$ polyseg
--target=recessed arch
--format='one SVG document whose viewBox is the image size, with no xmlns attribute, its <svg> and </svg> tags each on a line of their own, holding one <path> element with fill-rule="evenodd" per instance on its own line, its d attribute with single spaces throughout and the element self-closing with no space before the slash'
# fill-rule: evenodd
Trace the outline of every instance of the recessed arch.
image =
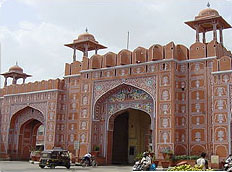
<svg viewBox="0 0 232 172">
<path fill-rule="evenodd" d="M 91 149 L 93 149 L 96 145 L 100 145 L 100 155 L 106 158 L 107 163 L 111 163 L 112 157 L 112 153 L 108 150 L 111 149 L 108 145 L 110 145 L 112 141 L 112 136 L 110 133 L 114 131 L 110 127 L 111 124 L 118 115 L 119 114 L 129 111 L 131 114 L 131 111 L 141 114 L 147 114 L 149 121 L 149 131 L 154 129 L 154 100 L 151 94 L 144 90 L 145 89 L 137 88 L 140 86 L 135 86 L 130 83 L 121 83 L 123 84 L 118 84 L 113 87 L 97 98 L 93 105 L 93 120 L 92 124 Z M 154 141 L 154 136 L 152 135 L 153 138 L 151 139 L 153 143 Z M 134 116 L 128 115 L 132 118 Z M 113 119 L 112 121 L 109 119 Z"/>
<path fill-rule="evenodd" d="M 19 110 L 11 116 L 9 129 L 8 132 L 9 137 L 8 138 L 8 153 L 11 159 L 25 159 L 23 160 L 29 159 L 30 154 L 30 150 L 35 149 L 36 143 L 37 130 L 41 125 L 45 125 L 45 118 L 43 114 L 38 110 L 28 106 Z"/>
<path fill-rule="evenodd" d="M 175 148 L 175 154 L 178 155 L 187 155 L 187 151 L 186 146 L 182 145 L 176 145 Z"/>
<path fill-rule="evenodd" d="M 205 148 L 205 147 L 199 144 L 198 144 L 196 145 L 195 145 L 191 147 L 191 151 L 190 154 L 193 155 L 200 155 L 203 151 L 204 153 L 206 149 Z"/>
<path fill-rule="evenodd" d="M 107 158 L 112 160 L 111 162 L 115 164 L 122 164 L 133 163 L 135 156 L 139 153 L 141 153 L 150 149 L 151 150 L 150 144 L 152 144 L 152 130 L 150 129 L 151 121 L 151 117 L 145 112 L 129 108 L 114 114 L 116 115 L 111 116 L 109 124 L 111 128 L 108 132 L 107 154 Z"/>
<path fill-rule="evenodd" d="M 228 155 L 228 150 L 226 146 L 224 145 L 218 145 L 215 147 L 215 151 L 216 155 L 220 156 L 218 157 L 222 157 L 226 158 L 228 156 L 227 153 Z"/>
</svg>

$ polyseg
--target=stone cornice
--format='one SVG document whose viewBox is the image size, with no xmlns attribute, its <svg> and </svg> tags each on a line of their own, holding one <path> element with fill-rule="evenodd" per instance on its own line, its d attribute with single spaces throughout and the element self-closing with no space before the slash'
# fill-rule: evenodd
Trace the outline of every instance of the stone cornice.
<svg viewBox="0 0 232 172">
<path fill-rule="evenodd" d="M 70 78 L 74 77 L 78 77 L 82 74 L 76 74 L 72 75 L 67 75 L 62 78 Z"/>
<path fill-rule="evenodd" d="M 5 95 L 2 97 L 0 97 L 1 98 L 13 96 L 25 95 L 32 94 L 40 93 L 49 92 L 59 91 L 63 91 L 64 90 L 56 89 L 50 89 L 48 90 L 43 90 L 39 91 L 27 92 L 23 93 L 9 94 Z"/>
<path fill-rule="evenodd" d="M 221 74 L 232 73 L 232 70 L 227 70 L 223 71 L 220 71 L 212 72 L 213 75 L 217 74 Z"/>
<path fill-rule="evenodd" d="M 180 64 L 185 63 L 197 62 L 211 60 L 218 58 L 215 56 L 211 56 L 213 57 L 208 57 L 196 59 L 180 60 L 182 61 L 175 59 L 166 59 L 154 61 L 152 61 L 136 64 L 132 64 L 116 66 L 112 67 L 96 69 L 92 69 L 84 70 L 80 71 L 80 73 L 92 72 L 108 70 L 124 68 L 131 67 L 135 67 L 139 66 L 155 64 L 159 63 L 170 62 L 175 62 Z M 67 76 L 71 76 L 73 75 L 69 75 Z"/>
</svg>

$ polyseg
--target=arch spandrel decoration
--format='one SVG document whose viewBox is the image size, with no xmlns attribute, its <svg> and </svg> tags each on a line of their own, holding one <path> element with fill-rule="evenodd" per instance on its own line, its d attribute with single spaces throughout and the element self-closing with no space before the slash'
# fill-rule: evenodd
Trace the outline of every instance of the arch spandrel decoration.
<svg viewBox="0 0 232 172">
<path fill-rule="evenodd" d="M 14 114 L 15 114 L 21 110 L 27 107 L 30 107 L 40 111 L 45 117 L 47 110 L 47 102 L 39 102 L 37 103 L 31 103 L 19 104 L 15 104 L 11 105 L 10 119 Z"/>
<path fill-rule="evenodd" d="M 25 114 L 27 115 L 22 115 L 18 118 L 18 122 L 19 126 L 23 125 L 25 122 L 31 120 L 29 119 L 34 119 L 39 121 L 40 122 L 44 125 L 45 123 L 45 119 L 43 115 L 38 111 L 35 111 L 32 115 L 32 113 Z"/>
<path fill-rule="evenodd" d="M 149 114 L 152 119 L 153 108 L 154 110 L 153 104 L 153 100 L 151 96 L 149 94 L 142 90 L 132 86 L 125 84 L 123 84 L 109 91 L 105 94 L 96 102 L 94 112 L 94 119 L 97 120 L 107 120 L 111 117 L 110 116 L 120 111 L 131 108 L 133 109 L 137 109 L 145 112 Z"/>
<path fill-rule="evenodd" d="M 113 80 L 101 81 L 96 81 L 94 84 L 94 95 L 93 99 L 94 105 L 98 99 L 106 93 L 116 87 L 122 84 L 125 84 L 130 85 L 143 90 L 150 94 L 153 99 L 154 100 L 155 100 L 156 94 L 156 76 L 150 76 L 146 77 L 142 77 L 132 78 Z"/>
<path fill-rule="evenodd" d="M 22 124 L 23 125 L 26 122 L 33 119 L 34 120 L 36 120 L 40 122 L 44 125 L 46 120 L 45 121 L 45 117 L 40 111 L 29 106 L 26 106 L 28 107 L 22 109 L 18 111 L 14 114 L 13 113 L 11 120 L 11 124 L 13 120 L 13 122 L 15 126 L 20 128 Z"/>
</svg>

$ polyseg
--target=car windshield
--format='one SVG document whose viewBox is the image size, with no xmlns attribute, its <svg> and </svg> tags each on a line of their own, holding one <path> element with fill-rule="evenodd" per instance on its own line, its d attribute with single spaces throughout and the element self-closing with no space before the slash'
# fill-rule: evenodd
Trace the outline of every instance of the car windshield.
<svg viewBox="0 0 232 172">
<path fill-rule="evenodd" d="M 42 158 L 50 158 L 51 156 L 51 154 L 49 153 L 42 153 Z"/>
</svg>

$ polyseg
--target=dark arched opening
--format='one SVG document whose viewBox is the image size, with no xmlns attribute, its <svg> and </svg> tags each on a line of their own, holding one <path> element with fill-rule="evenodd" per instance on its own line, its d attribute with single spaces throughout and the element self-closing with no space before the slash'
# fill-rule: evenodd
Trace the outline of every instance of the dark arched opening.
<svg viewBox="0 0 232 172">
<path fill-rule="evenodd" d="M 30 156 L 30 152 L 36 149 L 36 144 L 38 129 L 44 122 L 44 118 L 43 114 L 39 111 L 35 109 L 30 107 L 27 107 L 23 109 L 14 114 L 11 119 L 9 131 L 8 142 L 8 154 L 11 160 L 29 160 Z"/>
<path fill-rule="evenodd" d="M 114 119 L 114 124 L 112 142 L 112 163 L 115 164 L 129 164 L 133 163 L 136 156 L 136 155 L 149 150 L 150 148 L 152 134 L 151 129 L 151 121 L 150 116 L 146 113 L 142 111 L 133 109 L 128 109 L 118 113 Z"/>
</svg>

